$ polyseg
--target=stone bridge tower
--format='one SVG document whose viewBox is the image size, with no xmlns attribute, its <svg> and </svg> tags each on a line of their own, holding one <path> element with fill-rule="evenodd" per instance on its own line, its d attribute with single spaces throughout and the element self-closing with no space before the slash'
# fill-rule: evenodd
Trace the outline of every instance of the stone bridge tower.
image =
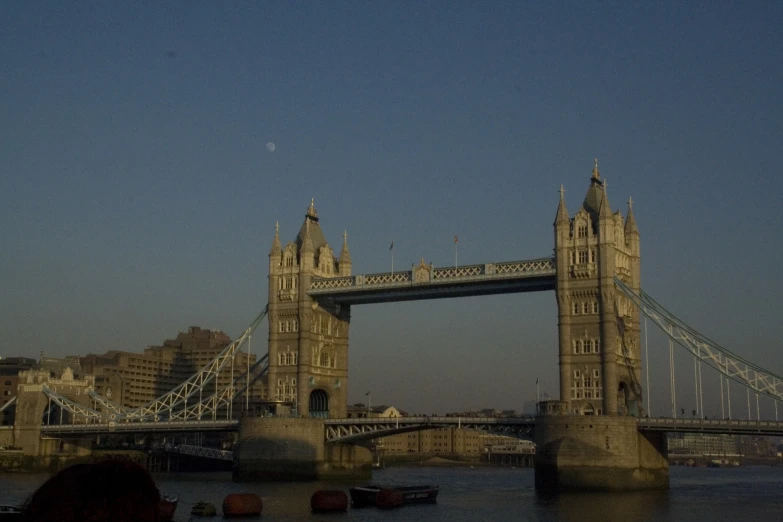
<svg viewBox="0 0 783 522">
<path fill-rule="evenodd" d="M 335 258 L 334 252 L 325 239 L 313 201 L 311 201 L 302 226 L 295 240 L 282 247 L 277 224 L 274 239 L 269 256 L 269 302 L 268 317 L 269 323 L 267 393 L 268 399 L 291 402 L 300 416 L 313 417 L 345 417 L 347 408 L 348 342 L 350 310 L 347 306 L 330 306 L 316 302 L 307 294 L 312 278 L 331 278 L 351 275 L 351 260 L 345 233 L 340 258 Z"/>
<path fill-rule="evenodd" d="M 95 377 L 87 375 L 80 378 L 76 377 L 71 369 L 67 367 L 58 378 L 47 369 L 36 369 L 20 372 L 17 396 L 16 418 L 14 426 L 14 444 L 23 450 L 24 455 L 44 458 L 44 468 L 47 459 L 58 454 L 85 455 L 90 453 L 91 439 L 41 439 L 41 428 L 48 410 L 51 412 L 52 404 L 44 392 L 44 386 L 80 405 L 89 407 L 91 402 L 87 392 L 94 390 Z M 65 412 L 61 413 L 59 408 L 54 408 L 57 412 L 51 423 L 59 423 L 61 419 L 66 422 L 80 423 L 85 420 L 71 417 L 70 413 Z"/>
<path fill-rule="evenodd" d="M 614 276 L 638 292 L 640 286 L 640 240 L 630 198 L 625 221 L 619 211 L 612 213 L 606 191 L 606 181 L 601 179 L 596 159 L 585 200 L 572 218 L 566 209 L 562 185 L 555 223 L 555 255 L 557 271 L 556 291 L 559 327 L 560 398 L 567 402 L 571 413 L 603 415 L 643 415 L 642 404 L 639 311 L 615 289 Z"/>
</svg>

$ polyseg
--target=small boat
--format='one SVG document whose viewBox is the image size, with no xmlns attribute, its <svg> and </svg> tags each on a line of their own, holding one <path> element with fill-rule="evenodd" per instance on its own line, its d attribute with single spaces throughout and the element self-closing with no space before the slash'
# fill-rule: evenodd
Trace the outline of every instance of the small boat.
<svg viewBox="0 0 783 522">
<path fill-rule="evenodd" d="M 215 516 L 217 513 L 216 507 L 212 504 L 207 502 L 200 501 L 194 505 L 191 511 L 191 515 L 195 516 L 206 517 Z"/>
<path fill-rule="evenodd" d="M 400 490 L 396 489 L 382 488 L 377 492 L 375 506 L 381 509 L 393 509 L 402 506 L 404 502 L 404 497 Z"/>
<path fill-rule="evenodd" d="M 402 504 L 435 503 L 439 490 L 439 486 L 424 485 L 418 486 L 402 486 L 386 488 L 376 485 L 366 485 L 368 486 L 354 487 L 349 490 L 353 507 L 359 507 L 376 506 L 378 493 L 382 490 L 393 490 L 398 491 L 402 496 Z M 391 496 L 384 493 L 384 502 L 391 501 Z M 388 495 L 389 499 L 385 498 Z"/>
<path fill-rule="evenodd" d="M 222 507 L 225 518 L 234 517 L 256 516 L 260 515 L 263 507 L 262 499 L 257 494 L 251 493 L 234 493 L 225 497 Z"/>
<path fill-rule="evenodd" d="M 178 501 L 178 497 L 172 497 L 168 495 L 164 495 L 160 501 L 160 520 L 165 522 L 172 521 L 175 513 Z"/>
<path fill-rule="evenodd" d="M 343 491 L 337 490 L 319 490 L 314 493 L 311 498 L 311 508 L 314 513 L 321 513 L 346 511 L 348 506 L 348 497 Z"/>
<path fill-rule="evenodd" d="M 0 521 L 21 520 L 22 510 L 20 507 L 8 505 L 0 505 Z"/>
</svg>

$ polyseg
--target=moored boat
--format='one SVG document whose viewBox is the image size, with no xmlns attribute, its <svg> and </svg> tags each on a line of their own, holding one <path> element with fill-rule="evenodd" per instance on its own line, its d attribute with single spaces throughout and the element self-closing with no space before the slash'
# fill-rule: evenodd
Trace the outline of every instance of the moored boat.
<svg viewBox="0 0 783 522">
<path fill-rule="evenodd" d="M 204 517 L 215 516 L 217 513 L 216 507 L 212 504 L 207 502 L 200 501 L 194 505 L 191 511 L 191 515 L 196 516 Z"/>
<path fill-rule="evenodd" d="M 175 513 L 178 501 L 178 497 L 172 497 L 164 494 L 160 501 L 160 520 L 165 522 L 172 521 Z"/>
<path fill-rule="evenodd" d="M 262 500 L 257 494 L 251 493 L 234 493 L 225 497 L 222 506 L 224 517 L 233 517 L 256 516 L 261 514 L 263 505 Z"/>
<path fill-rule="evenodd" d="M 383 509 L 393 509 L 402 506 L 404 502 L 403 494 L 397 489 L 392 489 L 382 488 L 377 492 L 376 499 L 376 507 Z"/>
<path fill-rule="evenodd" d="M 311 498 L 311 507 L 312 511 L 317 513 L 334 512 L 346 511 L 348 506 L 348 497 L 343 491 L 335 490 L 319 490 L 314 493 Z"/>
<path fill-rule="evenodd" d="M 403 504 L 435 503 L 439 492 L 439 486 L 426 485 L 414 486 L 402 486 L 386 488 L 376 485 L 368 485 L 350 488 L 350 494 L 353 507 L 357 507 L 378 506 L 377 496 L 381 490 L 389 490 L 398 491 L 401 495 Z M 383 503 L 388 504 L 393 501 L 393 495 L 383 494 Z"/>
</svg>

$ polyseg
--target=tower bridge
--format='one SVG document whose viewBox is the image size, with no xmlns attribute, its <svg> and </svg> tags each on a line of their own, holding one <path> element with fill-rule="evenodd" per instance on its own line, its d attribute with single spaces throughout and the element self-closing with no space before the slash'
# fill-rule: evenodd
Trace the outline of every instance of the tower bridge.
<svg viewBox="0 0 783 522">
<path fill-rule="evenodd" d="M 783 423 L 772 421 L 649 419 L 643 405 L 640 317 L 643 313 L 697 360 L 717 371 L 728 392 L 729 380 L 776 402 L 783 399 L 783 379 L 716 344 L 669 313 L 641 289 L 640 236 L 630 198 L 626 215 L 612 210 L 596 160 L 583 203 L 573 215 L 567 211 L 562 185 L 554 222 L 554 256 L 452 267 L 436 267 L 423 261 L 404 271 L 354 275 L 346 233 L 338 256 L 325 238 L 312 200 L 296 238 L 283 246 L 277 225 L 269 254 L 268 307 L 236 341 L 179 387 L 141 408 L 129 409 L 96 395 L 89 380 L 76 382 L 72 377 L 49 383 L 46 376 L 28 373 L 20 386 L 14 437 L 31 454 L 46 454 L 40 439 L 43 434 L 72 437 L 81 434 L 141 430 L 238 430 L 239 437 L 235 474 L 238 479 L 303 478 L 368 474 L 370 459 L 353 443 L 388 434 L 451 425 L 510 432 L 535 438 L 539 450 L 536 457 L 536 487 L 614 489 L 667 487 L 666 432 L 783 434 Z M 464 419 L 454 418 L 346 419 L 351 308 L 363 304 L 553 290 L 557 305 L 560 400 L 546 404 L 535 419 Z M 232 360 L 265 316 L 269 323 L 268 352 L 258 361 L 264 365 L 248 370 L 224 387 L 208 386 Z M 264 399 L 292 404 L 297 417 L 255 418 L 231 416 L 239 391 L 260 379 Z M 53 403 L 71 419 L 70 425 L 39 425 L 45 411 L 50 422 Z"/>
</svg>

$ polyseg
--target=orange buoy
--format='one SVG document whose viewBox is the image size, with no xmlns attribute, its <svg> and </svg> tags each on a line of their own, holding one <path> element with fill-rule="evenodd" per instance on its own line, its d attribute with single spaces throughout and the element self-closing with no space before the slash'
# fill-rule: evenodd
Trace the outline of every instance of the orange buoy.
<svg viewBox="0 0 783 522">
<path fill-rule="evenodd" d="M 396 489 L 387 489 L 383 488 L 378 491 L 376 498 L 376 507 L 384 509 L 390 509 L 398 507 L 402 505 L 404 501 L 403 493 Z"/>
<path fill-rule="evenodd" d="M 257 494 L 251 493 L 234 493 L 225 497 L 222 506 L 224 517 L 252 516 L 261 514 L 263 504 L 261 498 Z"/>
<path fill-rule="evenodd" d="M 319 490 L 314 493 L 311 498 L 311 505 L 312 511 L 321 513 L 328 512 L 333 512 L 346 511 L 348 506 L 348 497 L 345 492 L 338 490 Z"/>
</svg>

